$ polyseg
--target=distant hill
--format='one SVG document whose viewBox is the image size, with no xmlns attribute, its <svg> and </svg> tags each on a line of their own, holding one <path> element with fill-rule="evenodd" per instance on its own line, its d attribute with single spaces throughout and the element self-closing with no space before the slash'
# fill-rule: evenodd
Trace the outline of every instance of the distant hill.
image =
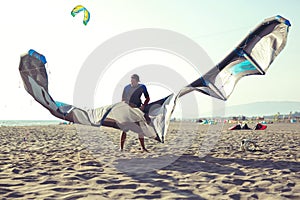
<svg viewBox="0 0 300 200">
<path fill-rule="evenodd" d="M 248 116 L 262 116 L 273 115 L 279 112 L 282 114 L 288 114 L 292 112 L 300 111 L 300 102 L 284 101 L 270 101 L 266 102 L 259 102 L 246 104 L 231 106 L 225 108 L 225 116 L 237 116 L 241 115 Z"/>
</svg>

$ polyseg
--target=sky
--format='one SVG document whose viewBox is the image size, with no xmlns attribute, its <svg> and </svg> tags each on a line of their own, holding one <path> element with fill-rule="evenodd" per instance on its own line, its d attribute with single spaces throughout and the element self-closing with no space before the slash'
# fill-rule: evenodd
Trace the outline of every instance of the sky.
<svg viewBox="0 0 300 200">
<path fill-rule="evenodd" d="M 24 1 L 18 0 L 2 1 L 1 22 L 0 52 L 1 58 L 0 86 L 2 93 L 0 100 L 0 120 L 27 119 L 57 119 L 40 105 L 25 91 L 18 69 L 21 54 L 25 53 L 30 49 L 34 49 L 46 56 L 48 62 L 47 67 L 49 75 L 49 90 L 52 97 L 57 100 L 72 104 L 74 103 L 74 94 L 76 82 L 82 67 L 92 53 L 97 47 L 116 36 L 129 31 L 148 28 L 169 30 L 185 36 L 201 46 L 213 63 L 217 64 L 253 29 L 265 19 L 279 14 L 289 20 L 292 25 L 289 33 L 287 45 L 271 66 L 265 76 L 252 76 L 241 79 L 236 86 L 235 90 L 225 104 L 225 110 L 227 106 L 266 101 L 300 101 L 300 95 L 298 87 L 300 70 L 298 66 L 297 57 L 300 53 L 299 47 L 300 43 L 300 2 L 296 0 L 281 1 L 277 0 L 254 0 L 250 1 L 242 0 L 186 0 L 129 0 L 125 1 L 117 0 L 104 1 L 100 0 L 73 1 L 47 0 L 30 0 Z M 95 106 L 101 106 L 113 103 L 118 100 L 118 95 L 113 92 L 121 90 L 124 86 L 120 80 L 135 67 L 154 64 L 166 66 L 183 76 L 186 81 L 193 81 L 202 72 L 210 66 L 198 66 L 197 70 L 176 55 L 160 51 L 142 50 L 129 53 L 112 62 L 102 79 L 98 81 L 97 90 L 95 94 Z M 165 85 L 148 81 L 149 91 L 152 100 L 156 100 L 172 92 L 172 86 Z M 83 5 L 90 11 L 91 17 L 89 22 L 85 27 L 82 22 L 83 14 L 81 13 L 74 17 L 70 16 L 71 10 L 77 5 Z M 207 111 L 213 106 L 212 99 L 199 94 L 195 94 L 201 110 Z"/>
</svg>

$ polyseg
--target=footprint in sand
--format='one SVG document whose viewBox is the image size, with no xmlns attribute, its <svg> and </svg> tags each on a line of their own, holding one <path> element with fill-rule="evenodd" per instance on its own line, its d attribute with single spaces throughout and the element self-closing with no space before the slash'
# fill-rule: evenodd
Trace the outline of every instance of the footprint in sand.
<svg viewBox="0 0 300 200">
<path fill-rule="evenodd" d="M 13 190 L 5 188 L 0 188 L 0 196 L 2 196 L 8 193 L 13 192 Z"/>
<path fill-rule="evenodd" d="M 122 184 L 123 185 L 119 184 L 121 185 L 110 185 L 103 188 L 106 189 L 110 190 L 115 189 L 135 189 L 139 186 L 136 184 L 124 184 L 126 185 Z"/>
<path fill-rule="evenodd" d="M 72 191 L 73 189 L 61 187 L 56 187 L 58 188 L 54 188 L 52 189 L 53 191 L 63 193 Z"/>
<path fill-rule="evenodd" d="M 23 194 L 19 192 L 13 192 L 11 193 L 5 197 L 10 198 L 14 199 L 24 197 L 24 194 Z"/>
<path fill-rule="evenodd" d="M 58 184 L 58 181 L 52 180 L 46 180 L 46 181 L 39 183 L 43 185 L 49 184 L 53 184 L 54 185 Z"/>
</svg>

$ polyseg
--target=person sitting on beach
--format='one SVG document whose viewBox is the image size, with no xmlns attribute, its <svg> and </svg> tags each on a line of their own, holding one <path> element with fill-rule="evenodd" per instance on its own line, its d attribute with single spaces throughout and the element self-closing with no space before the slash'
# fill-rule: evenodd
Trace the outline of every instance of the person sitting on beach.
<svg viewBox="0 0 300 200">
<path fill-rule="evenodd" d="M 150 97 L 146 87 L 144 84 L 139 84 L 140 80 L 138 75 L 134 73 L 131 77 L 131 83 L 124 87 L 122 97 L 122 101 L 124 101 L 130 106 L 133 108 L 138 108 L 142 111 L 144 111 L 145 106 L 147 105 L 150 100 Z M 121 135 L 120 150 L 123 151 L 124 144 L 126 139 L 126 133 L 124 130 Z M 145 147 L 144 141 L 144 137 L 142 133 L 139 134 L 139 140 L 143 151 L 149 152 L 148 151 Z M 145 100 L 143 104 L 142 103 L 141 98 L 142 94 L 144 94 Z"/>
</svg>

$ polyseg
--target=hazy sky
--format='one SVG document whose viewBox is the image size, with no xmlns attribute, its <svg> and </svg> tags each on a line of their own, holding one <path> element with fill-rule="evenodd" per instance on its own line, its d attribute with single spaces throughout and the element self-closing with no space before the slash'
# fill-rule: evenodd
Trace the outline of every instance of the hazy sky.
<svg viewBox="0 0 300 200">
<path fill-rule="evenodd" d="M 222 60 L 247 34 L 266 18 L 279 15 L 288 19 L 292 24 L 288 38 L 287 46 L 270 67 L 266 76 L 257 76 L 247 77 L 240 80 L 231 96 L 226 103 L 227 106 L 262 101 L 300 101 L 299 82 L 300 67 L 298 65 L 297 58 L 300 54 L 299 48 L 300 44 L 300 2 L 296 0 L 277 1 L 273 0 L 254 0 L 250 1 L 236 0 L 188 0 L 129 0 L 123 1 L 109 0 L 105 1 L 97 0 L 73 1 L 49 0 L 31 0 L 23 1 L 11 0 L 2 2 L 1 23 L 0 51 L 1 55 L 1 69 L 0 78 L 1 84 L 0 119 L 55 119 L 50 113 L 36 102 L 24 89 L 18 70 L 21 54 L 25 53 L 30 49 L 34 49 L 46 56 L 48 63 L 50 93 L 54 99 L 72 104 L 74 88 L 77 76 L 83 64 L 87 58 L 99 45 L 113 37 L 124 32 L 144 28 L 155 28 L 171 30 L 184 35 L 195 41 L 204 49 L 215 64 Z M 91 12 L 91 19 L 87 26 L 83 25 L 82 20 L 83 16 L 80 12 L 76 17 L 72 17 L 70 12 L 78 3 L 83 5 Z M 141 65 L 152 64 L 149 60 L 144 60 L 142 55 L 129 55 L 127 65 L 137 64 Z M 163 96 L 166 91 L 155 86 L 149 88 L 153 100 Z M 151 54 L 154 64 L 169 65 L 164 61 L 168 56 L 157 55 Z M 110 103 L 112 94 L 108 94 L 102 104 Z M 107 74 L 112 79 L 117 79 L 116 74 Z M 178 58 L 170 58 L 169 66 Z M 182 71 L 188 71 L 187 66 L 182 65 Z M 118 62 L 125 65 L 126 57 Z"/>
</svg>

